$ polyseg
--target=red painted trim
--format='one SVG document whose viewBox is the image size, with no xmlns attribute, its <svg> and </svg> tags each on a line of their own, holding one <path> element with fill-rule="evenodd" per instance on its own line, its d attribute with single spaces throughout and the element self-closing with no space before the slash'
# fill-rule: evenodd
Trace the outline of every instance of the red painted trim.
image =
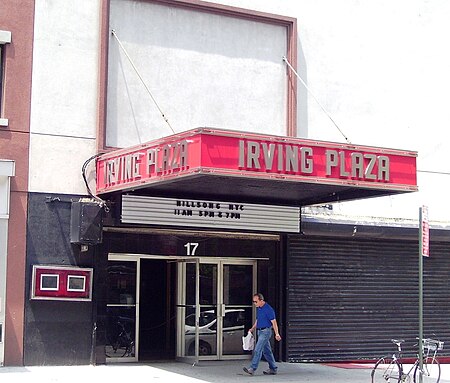
<svg viewBox="0 0 450 383">
<path fill-rule="evenodd" d="M 16 175 L 11 178 L 10 212 L 8 228 L 7 261 L 7 271 L 5 337 L 4 341 L 5 345 L 4 364 L 8 366 L 23 365 L 23 354 L 25 287 L 26 234 L 27 212 L 27 203 L 29 164 L 30 120 L 31 98 L 31 87 L 35 0 L 2 0 L 0 16 L 1 29 L 12 32 L 12 42 L 5 45 L 5 67 L 4 94 L 2 100 L 2 117 L 9 119 L 9 126 L 0 128 L 0 150 L 2 157 L 15 161 Z"/>
<path fill-rule="evenodd" d="M 288 82 L 287 91 L 287 136 L 297 137 L 297 78 L 290 69 L 286 66 Z M 294 18 L 293 23 L 288 26 L 288 35 L 287 33 L 288 40 L 287 45 L 288 49 L 286 57 L 289 62 L 296 71 L 297 69 L 297 22 Z"/>
<path fill-rule="evenodd" d="M 104 152 L 106 148 L 106 122 L 107 100 L 108 49 L 109 35 L 110 34 L 109 27 L 109 18 L 110 0 L 102 0 L 101 3 L 100 19 L 99 60 L 99 73 L 98 96 L 97 134 L 97 148 L 98 152 Z"/>
<path fill-rule="evenodd" d="M 19 366 L 23 365 L 23 356 L 24 351 L 23 346 L 25 314 L 24 315 L 25 297 L 25 270 L 26 248 L 26 239 L 27 199 L 27 193 L 15 192 L 11 193 L 10 206 L 10 213 L 8 237 L 7 283 L 6 304 L 5 341 L 5 349 L 4 362 L 5 366 Z"/>
<path fill-rule="evenodd" d="M 141 0 L 144 2 L 154 3 L 208 13 L 277 25 L 286 27 L 287 31 L 287 48 L 286 57 L 292 66 L 297 70 L 297 21 L 295 18 L 267 13 L 219 4 L 196 0 Z M 108 57 L 109 27 L 109 20 L 110 0 L 102 0 L 101 5 L 100 55 L 99 75 L 98 120 L 97 146 L 99 152 L 105 152 L 117 149 L 106 146 L 106 121 Z M 297 136 L 297 79 L 286 66 L 287 84 L 287 127 L 286 136 Z"/>
<path fill-rule="evenodd" d="M 150 2 L 170 6 L 181 7 L 179 8 L 189 9 L 201 12 L 207 12 L 225 16 L 235 17 L 245 19 L 249 19 L 260 22 L 264 22 L 277 25 L 289 25 L 297 19 L 291 17 L 274 14 L 248 9 L 204 1 L 194 0 L 141 0 L 144 2 Z"/>
<path fill-rule="evenodd" d="M 375 364 L 380 358 L 375 359 L 352 359 L 344 361 L 328 362 L 324 362 L 321 364 L 337 367 L 341 364 L 343 368 L 351 368 L 351 366 L 344 367 L 346 365 L 353 364 L 357 364 L 361 366 L 363 365 L 367 365 L 367 368 L 373 368 Z M 437 358 L 441 364 L 450 364 L 450 356 L 441 356 L 440 357 L 438 353 Z M 417 359 L 413 357 L 402 358 L 402 364 L 413 364 Z M 354 368 L 363 368 L 357 366 Z M 389 354 L 392 355 L 392 352 Z"/>
</svg>

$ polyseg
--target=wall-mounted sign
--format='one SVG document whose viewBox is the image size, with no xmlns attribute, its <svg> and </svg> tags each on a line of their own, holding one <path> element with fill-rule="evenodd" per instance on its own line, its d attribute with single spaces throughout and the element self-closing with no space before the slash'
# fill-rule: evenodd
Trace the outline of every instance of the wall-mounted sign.
<svg viewBox="0 0 450 383">
<path fill-rule="evenodd" d="M 421 247 L 420 251 L 422 256 L 427 257 L 429 257 L 429 238 L 430 240 L 429 228 L 428 207 L 426 206 L 422 206 L 419 210 L 420 221 L 419 236 L 420 236 L 419 241 Z"/>
<path fill-rule="evenodd" d="M 31 299 L 62 300 L 85 300 L 90 301 L 92 294 L 92 282 L 93 270 L 90 268 L 84 268 L 61 266 L 48 266 L 34 265 L 32 271 L 32 278 Z"/>
<path fill-rule="evenodd" d="M 123 223 L 130 223 L 208 228 L 223 228 L 235 230 L 248 230 L 278 232 L 299 232 L 300 222 L 300 207 L 293 207 L 253 204 L 187 199 L 179 199 L 161 198 L 131 195 L 122 195 L 122 214 L 121 219 Z"/>
<path fill-rule="evenodd" d="M 193 174 L 206 173 L 222 176 L 232 176 L 293 181 L 318 185 L 319 184 L 404 191 L 417 191 L 416 170 L 416 152 L 308 140 L 290 137 L 282 137 L 212 129 L 196 129 L 137 146 L 108 153 L 99 157 L 97 161 L 97 193 L 104 193 L 117 190 L 128 190 Z"/>
</svg>

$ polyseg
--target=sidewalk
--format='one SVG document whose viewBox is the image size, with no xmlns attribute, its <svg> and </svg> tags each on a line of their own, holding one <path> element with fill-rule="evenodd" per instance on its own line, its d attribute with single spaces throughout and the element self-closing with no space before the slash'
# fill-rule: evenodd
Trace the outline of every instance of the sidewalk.
<svg viewBox="0 0 450 383">
<path fill-rule="evenodd" d="M 177 362 L 161 362 L 145 364 L 121 364 L 94 366 L 64 366 L 58 367 L 52 366 L 30 367 L 0 367 L 0 382 L 5 383 L 55 383 L 106 382 L 134 381 L 157 382 L 184 382 L 191 383 L 210 382 L 227 383 L 231 381 L 235 383 L 242 382 L 260 383 L 275 382 L 348 383 L 358 383 L 371 382 L 371 366 L 344 364 L 340 367 L 313 363 L 279 363 L 279 373 L 275 376 L 267 376 L 262 374 L 262 370 L 266 367 L 264 363 L 254 376 L 249 376 L 242 371 L 243 362 L 235 361 L 205 361 L 196 366 Z M 450 365 L 442 365 L 441 383 L 450 383 Z"/>
</svg>

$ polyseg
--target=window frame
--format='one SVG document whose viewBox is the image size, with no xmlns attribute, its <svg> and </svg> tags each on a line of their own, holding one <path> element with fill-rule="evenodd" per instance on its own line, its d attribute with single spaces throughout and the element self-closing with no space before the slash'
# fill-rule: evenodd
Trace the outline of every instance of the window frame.
<svg viewBox="0 0 450 383">
<path fill-rule="evenodd" d="M 58 291 L 59 289 L 59 275 L 57 274 L 41 274 L 40 276 L 40 280 L 39 284 L 41 292 L 42 291 Z M 45 287 L 44 279 L 51 280 L 56 280 L 56 286 L 49 287 Z"/>
<path fill-rule="evenodd" d="M 6 44 L 11 43 L 11 32 L 9 31 L 0 30 L 0 127 L 8 126 L 8 119 L 4 118 L 4 110 L 5 90 L 4 86 L 5 82 L 6 70 Z"/>
<path fill-rule="evenodd" d="M 0 44 L 0 111 L 2 111 L 3 110 L 2 105 L 3 107 L 4 91 L 4 86 L 3 88 L 5 72 L 4 69 L 5 65 L 4 64 L 5 59 L 4 58 L 5 44 Z M 0 113 L 0 118 L 2 115 L 2 113 Z"/>
<path fill-rule="evenodd" d="M 297 19 L 290 17 L 257 11 L 226 5 L 199 1 L 197 0 L 136 0 L 140 2 L 148 2 L 205 13 L 209 13 L 242 19 L 252 22 L 256 22 L 267 23 L 285 27 L 287 38 L 287 48 L 286 57 L 294 69 L 297 69 L 297 42 L 298 38 L 297 29 Z M 111 32 L 109 23 L 110 5 L 111 0 L 101 1 L 100 29 L 101 27 L 100 40 L 99 75 L 98 79 L 99 83 L 98 103 L 97 148 L 98 152 L 108 152 L 118 148 L 106 146 L 106 116 L 108 72 L 108 55 L 109 43 L 111 39 Z M 287 120 L 287 129 L 286 136 L 297 137 L 297 78 L 291 71 L 287 71 L 286 79 L 287 85 L 287 112 L 286 116 Z"/>
<path fill-rule="evenodd" d="M 72 292 L 82 292 L 86 291 L 86 276 L 82 275 L 78 275 L 68 274 L 67 277 L 67 291 Z M 75 279 L 84 281 L 82 283 L 82 288 L 71 287 L 71 280 L 75 280 Z"/>
</svg>

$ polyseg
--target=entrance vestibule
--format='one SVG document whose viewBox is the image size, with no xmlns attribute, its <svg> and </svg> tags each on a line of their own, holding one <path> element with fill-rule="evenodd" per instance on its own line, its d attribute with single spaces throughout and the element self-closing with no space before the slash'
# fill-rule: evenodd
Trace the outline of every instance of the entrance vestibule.
<svg viewBox="0 0 450 383">
<path fill-rule="evenodd" d="M 248 358 L 248 352 L 242 350 L 242 337 L 255 319 L 250 297 L 257 288 L 257 259 L 201 257 L 154 256 L 139 254 L 109 254 L 108 269 L 107 320 L 105 354 L 107 362 L 119 362 L 164 359 L 207 359 L 212 360 Z"/>
</svg>

